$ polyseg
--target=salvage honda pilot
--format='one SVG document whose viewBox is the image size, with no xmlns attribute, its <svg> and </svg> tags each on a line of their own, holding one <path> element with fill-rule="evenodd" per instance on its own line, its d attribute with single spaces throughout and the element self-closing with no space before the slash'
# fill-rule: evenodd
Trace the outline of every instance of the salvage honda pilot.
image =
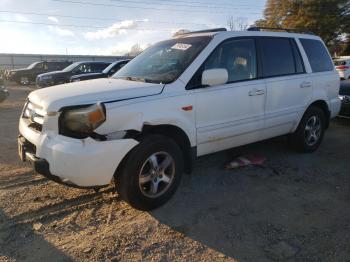
<svg viewBox="0 0 350 262">
<path fill-rule="evenodd" d="M 139 210 L 149 210 L 165 203 L 174 193 L 184 172 L 191 172 L 193 158 L 277 136 L 288 134 L 293 147 L 303 152 L 312 152 L 319 147 L 330 119 L 338 114 L 340 107 L 338 94 L 340 81 L 329 54 L 322 40 L 314 35 L 283 32 L 269 32 L 254 28 L 245 32 L 227 32 L 221 29 L 188 33 L 153 45 L 127 64 L 111 78 L 71 83 L 34 91 L 28 96 L 19 123 L 19 152 L 21 159 L 30 161 L 37 172 L 56 182 L 76 187 L 87 187 L 98 188 L 108 185 L 114 179 L 120 197 Z"/>
</svg>

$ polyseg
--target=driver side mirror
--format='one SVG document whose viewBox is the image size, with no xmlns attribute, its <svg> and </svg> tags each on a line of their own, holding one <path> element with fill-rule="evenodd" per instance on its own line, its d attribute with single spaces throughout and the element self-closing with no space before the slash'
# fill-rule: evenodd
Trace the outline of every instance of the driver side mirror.
<svg viewBox="0 0 350 262">
<path fill-rule="evenodd" d="M 204 70 L 202 74 L 202 78 L 201 82 L 202 86 L 213 86 L 226 84 L 228 80 L 228 72 L 226 69 L 222 68 L 218 68 L 216 69 L 212 69 Z"/>
</svg>

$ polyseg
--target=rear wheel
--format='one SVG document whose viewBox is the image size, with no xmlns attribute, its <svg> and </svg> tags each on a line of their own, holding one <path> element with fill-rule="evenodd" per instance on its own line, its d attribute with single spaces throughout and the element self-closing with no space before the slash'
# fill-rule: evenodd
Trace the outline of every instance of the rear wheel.
<svg viewBox="0 0 350 262">
<path fill-rule="evenodd" d="M 314 152 L 318 148 L 321 143 L 323 139 L 326 122 L 326 118 L 323 110 L 318 107 L 312 106 L 307 110 L 299 124 L 297 129 L 291 136 L 291 145 L 299 151 L 304 152 Z"/>
<path fill-rule="evenodd" d="M 178 145 L 172 140 L 164 136 L 158 135 L 152 135 L 147 137 L 137 146 L 131 151 L 122 165 L 122 169 L 116 180 L 117 190 L 121 197 L 133 207 L 140 210 L 150 210 L 160 206 L 170 199 L 176 190 L 180 182 L 183 171 L 183 160 L 182 153 Z"/>
</svg>

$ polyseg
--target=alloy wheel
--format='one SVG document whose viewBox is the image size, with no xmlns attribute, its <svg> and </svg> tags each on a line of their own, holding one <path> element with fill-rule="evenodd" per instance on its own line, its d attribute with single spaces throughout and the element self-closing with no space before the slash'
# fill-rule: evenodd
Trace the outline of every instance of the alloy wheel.
<svg viewBox="0 0 350 262">
<path fill-rule="evenodd" d="M 149 157 L 144 163 L 141 168 L 139 175 L 139 186 L 141 191 L 144 196 L 151 198 L 155 198 L 160 196 L 164 194 L 168 190 L 172 183 L 174 179 L 175 173 L 175 162 L 171 155 L 166 152 L 156 152 Z"/>
<path fill-rule="evenodd" d="M 312 146 L 316 144 L 319 140 L 321 136 L 322 128 L 321 121 L 319 117 L 315 115 L 314 115 L 310 117 L 306 123 L 305 130 L 305 141 L 308 146 Z"/>
</svg>

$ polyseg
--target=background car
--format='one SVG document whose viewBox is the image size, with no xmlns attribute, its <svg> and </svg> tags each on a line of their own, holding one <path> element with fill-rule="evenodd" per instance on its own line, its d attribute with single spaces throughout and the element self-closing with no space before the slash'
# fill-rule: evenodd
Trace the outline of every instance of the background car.
<svg viewBox="0 0 350 262">
<path fill-rule="evenodd" d="M 36 81 L 36 86 L 39 88 L 66 83 L 70 81 L 70 79 L 73 75 L 77 75 L 95 73 L 101 73 L 105 68 L 111 64 L 110 62 L 99 62 L 91 61 L 89 62 L 77 62 L 70 65 L 61 71 L 57 71 L 41 74 L 37 76 Z"/>
<path fill-rule="evenodd" d="M 346 59 L 342 58 L 336 59 L 334 61 L 335 67 L 338 72 L 339 75 L 341 79 L 345 80 L 346 79 L 350 79 L 350 57 Z"/>
<path fill-rule="evenodd" d="M 341 108 L 339 115 L 339 116 L 348 117 L 350 118 L 350 81 L 342 81 L 340 86 L 339 93 L 339 97 L 341 100 L 342 101 Z"/>
<path fill-rule="evenodd" d="M 9 95 L 9 94 L 8 90 L 5 89 L 4 84 L 3 74 L 0 74 L 0 103 L 4 101 Z"/>
<path fill-rule="evenodd" d="M 91 73 L 85 74 L 75 75 L 71 77 L 70 82 L 73 82 L 87 80 L 101 78 L 106 78 L 111 76 L 124 66 L 126 64 L 131 60 L 129 59 L 127 60 L 123 60 L 117 61 L 111 64 L 107 67 L 100 73 Z"/>
<path fill-rule="evenodd" d="M 33 82 L 35 82 L 37 75 L 47 72 L 59 70 L 61 70 L 72 64 L 72 62 L 66 61 L 44 61 L 40 62 L 37 62 L 33 63 L 26 68 L 18 69 L 8 70 L 6 74 L 7 76 L 7 80 L 14 81 L 18 84 L 24 85 L 28 85 Z"/>
</svg>

